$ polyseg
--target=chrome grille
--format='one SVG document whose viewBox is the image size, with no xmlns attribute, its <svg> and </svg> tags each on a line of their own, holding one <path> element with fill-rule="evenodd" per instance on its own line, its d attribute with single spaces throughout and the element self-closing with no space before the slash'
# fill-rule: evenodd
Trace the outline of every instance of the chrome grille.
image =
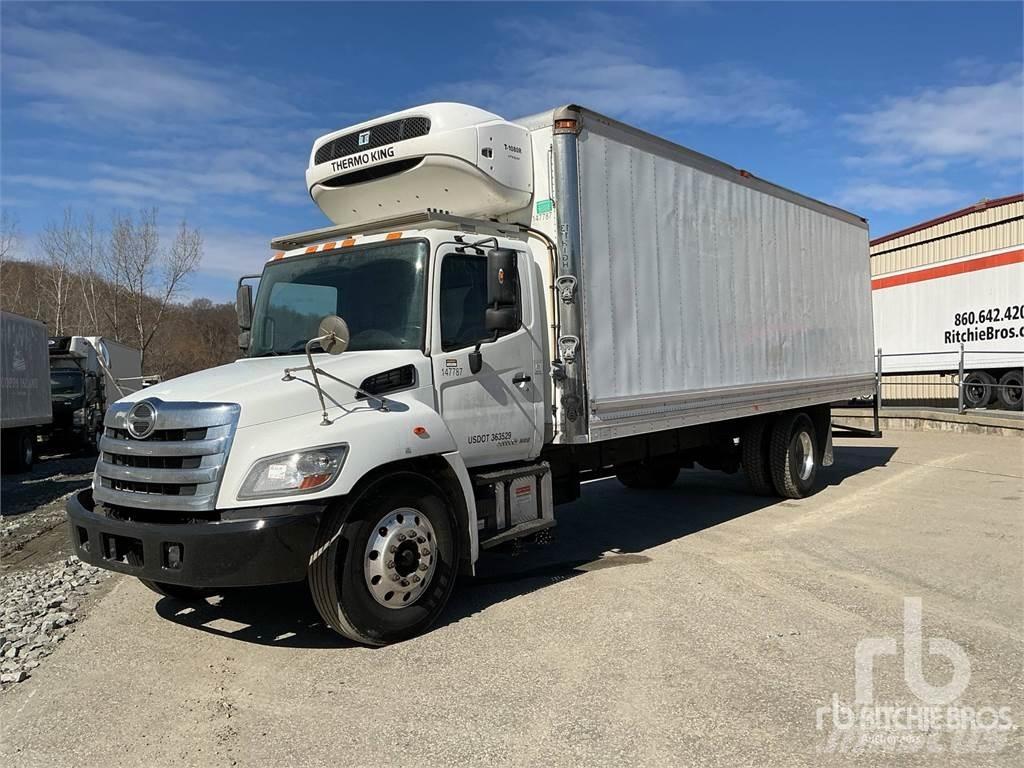
<svg viewBox="0 0 1024 768">
<path fill-rule="evenodd" d="M 145 439 L 134 439 L 127 429 L 127 420 L 134 403 L 115 404 L 107 410 L 94 483 L 94 498 L 102 503 L 122 507 L 165 510 L 204 511 L 214 510 L 218 489 L 240 411 L 238 404 L 216 404 L 189 402 L 166 403 L 156 398 L 146 398 L 156 409 L 156 429 Z"/>
</svg>

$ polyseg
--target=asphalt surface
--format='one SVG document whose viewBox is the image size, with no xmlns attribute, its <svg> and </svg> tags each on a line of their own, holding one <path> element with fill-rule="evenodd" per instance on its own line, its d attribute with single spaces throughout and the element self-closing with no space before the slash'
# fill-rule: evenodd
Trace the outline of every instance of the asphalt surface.
<svg viewBox="0 0 1024 768">
<path fill-rule="evenodd" d="M 936 734 L 922 751 L 837 753 L 829 714 L 818 729 L 819 708 L 855 700 L 854 654 L 859 640 L 892 637 L 900 653 L 875 659 L 873 703 L 920 704 L 905 677 L 904 597 L 922 599 L 925 681 L 936 687 L 956 679 L 957 666 L 929 650 L 929 638 L 952 640 L 969 661 L 969 682 L 954 704 L 975 711 L 1002 707 L 1015 724 L 1024 723 L 1024 503 L 1024 440 L 980 435 L 892 432 L 879 440 L 844 440 L 836 447 L 837 465 L 826 472 L 827 488 L 808 500 L 779 502 L 746 495 L 742 476 L 687 471 L 669 492 L 627 491 L 613 479 L 588 484 L 580 502 L 560 508 L 555 542 L 485 559 L 480 578 L 461 584 L 440 624 L 423 637 L 381 650 L 351 646 L 324 630 L 301 586 L 240 591 L 195 607 L 157 597 L 129 578 L 117 577 L 77 629 L 29 680 L 0 697 L 0 763 L 6 766 L 291 766 L 772 765 L 1021 765 L 1020 730 Z"/>
</svg>

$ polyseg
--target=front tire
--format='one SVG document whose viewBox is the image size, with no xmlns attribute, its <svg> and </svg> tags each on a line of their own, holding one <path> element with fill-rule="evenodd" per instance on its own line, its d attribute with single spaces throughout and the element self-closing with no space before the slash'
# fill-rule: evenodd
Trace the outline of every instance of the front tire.
<svg viewBox="0 0 1024 768">
<path fill-rule="evenodd" d="M 324 622 L 338 633 L 359 643 L 379 646 L 404 640 L 424 632 L 438 617 L 448 601 L 456 579 L 459 553 L 457 526 L 453 512 L 442 491 L 428 478 L 411 472 L 389 475 L 376 481 L 357 498 L 350 509 L 337 508 L 325 519 L 308 575 L 313 600 Z"/>
<path fill-rule="evenodd" d="M 818 451 L 816 431 L 810 418 L 802 411 L 779 414 L 772 427 L 769 455 L 772 482 L 778 495 L 785 498 L 798 499 L 810 495 L 814 490 L 820 456 Z"/>
</svg>

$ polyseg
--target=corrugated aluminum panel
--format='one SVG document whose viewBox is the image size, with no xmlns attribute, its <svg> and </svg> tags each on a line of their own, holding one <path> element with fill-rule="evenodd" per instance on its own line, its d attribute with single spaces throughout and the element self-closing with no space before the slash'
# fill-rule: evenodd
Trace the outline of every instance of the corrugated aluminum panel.
<svg viewBox="0 0 1024 768">
<path fill-rule="evenodd" d="M 1024 242 L 1024 218 L 1024 200 L 975 212 L 922 229 L 901 237 L 885 241 L 871 247 L 871 263 L 873 276 L 1009 247 L 1018 246 Z"/>
<path fill-rule="evenodd" d="M 727 166 L 611 122 L 585 119 L 579 143 L 584 302 L 589 398 L 600 415 L 602 404 L 656 395 L 792 382 L 862 379 L 872 372 L 872 322 L 866 225 L 852 215 L 748 177 Z"/>
</svg>

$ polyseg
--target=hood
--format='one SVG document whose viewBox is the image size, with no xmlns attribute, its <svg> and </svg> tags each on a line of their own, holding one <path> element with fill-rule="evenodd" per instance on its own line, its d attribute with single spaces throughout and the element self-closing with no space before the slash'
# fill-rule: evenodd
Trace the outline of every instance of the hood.
<svg viewBox="0 0 1024 768">
<path fill-rule="evenodd" d="M 232 363 L 179 377 L 128 395 L 117 402 L 133 402 L 151 397 L 167 401 L 182 401 L 236 403 L 241 406 L 239 428 L 320 411 L 320 403 L 309 370 L 295 372 L 293 380 L 283 381 L 284 369 L 306 366 L 308 362 L 304 354 L 255 358 L 244 358 Z M 368 377 L 397 367 L 412 364 L 417 370 L 417 387 L 430 380 L 430 360 L 419 350 L 351 351 L 337 356 L 320 353 L 313 356 L 314 364 L 328 375 L 358 386 Z M 356 393 L 352 388 L 321 374 L 320 380 L 329 409 L 356 401 Z"/>
</svg>

